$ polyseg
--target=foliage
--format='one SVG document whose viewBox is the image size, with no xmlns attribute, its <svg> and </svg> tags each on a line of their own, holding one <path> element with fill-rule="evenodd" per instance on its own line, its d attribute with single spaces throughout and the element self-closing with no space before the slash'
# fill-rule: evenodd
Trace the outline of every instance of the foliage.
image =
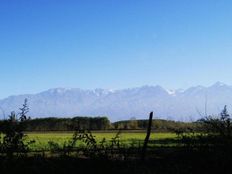
<svg viewBox="0 0 232 174">
<path fill-rule="evenodd" d="M 29 119 L 28 118 L 26 115 L 28 113 L 29 109 L 27 105 L 27 100 L 25 99 L 24 103 L 22 108 L 20 108 L 19 119 L 15 112 L 11 112 L 11 114 L 8 119 L 9 120 L 4 120 L 3 124 L 1 126 L 1 131 L 0 129 L 1 134 L 3 134 L 1 145 L 1 151 L 7 154 L 7 156 L 12 156 L 14 152 L 15 153 L 19 153 L 23 152 L 24 153 L 28 151 L 29 144 L 33 143 L 34 141 L 25 142 L 26 135 L 25 135 L 23 131 L 25 130 L 24 123 L 25 122 Z"/>
<path fill-rule="evenodd" d="M 202 149 L 200 148 L 205 148 L 208 150 L 212 148 L 219 147 L 222 149 L 232 150 L 232 145 L 231 147 L 232 141 L 232 130 L 231 117 L 227 110 L 227 106 L 225 106 L 221 113 L 217 116 L 208 116 L 198 121 L 200 126 L 201 132 L 202 133 L 196 133 L 193 129 L 190 133 L 186 134 L 186 132 L 182 132 L 179 137 L 181 141 L 181 143 L 188 147 Z"/>
<path fill-rule="evenodd" d="M 232 127 L 230 115 L 227 110 L 227 106 L 226 105 L 220 114 L 219 117 L 215 117 L 211 116 L 205 118 L 199 121 L 201 122 L 204 129 L 204 131 L 205 131 L 210 134 L 218 135 L 222 137 L 226 137 L 231 138 L 232 136 Z"/>
<path fill-rule="evenodd" d="M 64 156 L 68 156 L 71 154 L 75 155 L 74 154 L 79 156 L 81 154 L 86 157 L 91 158 L 112 158 L 116 150 L 118 154 L 118 151 L 120 147 L 120 132 L 118 132 L 108 143 L 104 137 L 103 139 L 99 140 L 93 135 L 91 131 L 81 130 L 77 130 L 69 140 L 64 142 L 62 146 L 59 145 L 58 142 L 50 141 L 48 142 L 49 146 L 49 150 L 53 153 L 57 154 L 61 154 Z M 77 142 L 82 143 L 83 143 L 82 146 L 77 146 Z"/>
<path fill-rule="evenodd" d="M 184 122 L 179 122 L 168 120 L 157 119 L 153 119 L 152 126 L 152 130 L 153 130 L 157 132 L 175 132 L 175 130 L 179 130 L 188 131 L 188 129 L 192 129 L 197 131 L 197 123 L 193 122 L 192 123 Z M 113 127 L 116 129 L 122 129 L 126 130 L 135 129 L 141 130 L 141 129 L 145 130 L 147 128 L 148 124 L 147 120 L 130 120 L 126 121 L 120 121 L 113 123 Z"/>
<path fill-rule="evenodd" d="M 106 117 L 81 117 L 67 118 L 63 118 L 49 117 L 51 118 L 46 118 L 28 119 L 23 123 L 26 129 L 24 130 L 29 131 L 64 131 L 87 130 L 121 130 L 119 129 L 126 130 L 145 130 L 147 127 L 147 120 L 137 120 L 133 119 L 126 121 L 119 121 L 114 123 L 110 123 L 109 119 Z M 157 132 L 176 132 L 176 130 L 180 130 L 184 132 L 188 132 L 190 129 L 196 131 L 200 131 L 199 128 L 199 123 L 195 122 L 187 123 L 189 122 L 179 122 L 167 120 L 154 119 L 152 125 L 152 130 L 153 130 Z M 1 125 L 3 121 L 0 121 L 0 127 Z"/>
<path fill-rule="evenodd" d="M 28 120 L 25 122 L 24 122 L 26 129 L 26 131 L 73 131 L 79 129 L 79 130 L 83 129 L 88 130 L 105 130 L 109 128 L 110 128 L 110 121 L 105 117 L 84 117 L 64 118 L 59 118 L 52 117 L 48 118 L 40 118 Z"/>
</svg>

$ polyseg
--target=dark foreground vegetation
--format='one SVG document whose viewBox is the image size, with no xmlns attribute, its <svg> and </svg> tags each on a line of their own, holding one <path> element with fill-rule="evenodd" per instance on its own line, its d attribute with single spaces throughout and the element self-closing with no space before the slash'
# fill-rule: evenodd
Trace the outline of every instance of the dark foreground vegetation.
<svg viewBox="0 0 232 174">
<path fill-rule="evenodd" d="M 179 127 L 175 127 L 171 129 L 178 135 L 178 139 L 168 139 L 162 140 L 169 144 L 175 143 L 175 145 L 157 147 L 152 145 L 157 143 L 156 141 L 149 139 L 154 121 L 152 118 L 153 113 L 150 114 L 150 119 L 143 125 L 147 125 L 147 135 L 143 143 L 138 146 L 134 146 L 133 143 L 129 146 L 125 146 L 121 143 L 120 136 L 120 131 L 108 142 L 103 138 L 99 143 L 89 130 L 79 129 L 75 130 L 72 138 L 70 139 L 61 147 L 55 142 L 49 142 L 51 149 L 48 151 L 31 151 L 29 145 L 34 143 L 34 141 L 26 141 L 27 137 L 25 133 L 26 126 L 30 120 L 27 116 L 28 110 L 26 100 L 19 114 L 11 113 L 8 120 L 3 121 L 0 128 L 1 132 L 0 151 L 0 173 L 92 173 L 131 173 L 135 174 L 164 173 L 231 173 L 232 149 L 232 124 L 230 115 L 228 114 L 226 106 L 218 117 L 209 116 L 195 123 L 196 129 Z M 76 144 L 81 142 L 86 145 L 77 147 Z"/>
<path fill-rule="evenodd" d="M 72 157 L 57 157 L 49 158 L 41 156 L 27 157 L 21 157 L 10 159 L 1 158 L 0 167 L 0 173 L 33 173 L 37 174 L 42 173 L 55 173 L 60 174 L 73 173 L 90 174 L 94 173 L 105 174 L 113 173 L 122 174 L 173 174 L 171 173 L 180 174 L 178 173 L 189 174 L 195 173 L 198 174 L 213 173 L 217 174 L 226 173 L 231 173 L 231 158 L 221 157 L 221 152 L 218 152 L 218 155 L 214 150 L 214 154 L 208 152 L 202 151 L 193 152 L 174 149 L 162 149 L 158 151 L 153 153 L 154 157 L 155 158 L 144 161 L 136 160 L 119 160 L 97 159 L 88 159 Z"/>
</svg>

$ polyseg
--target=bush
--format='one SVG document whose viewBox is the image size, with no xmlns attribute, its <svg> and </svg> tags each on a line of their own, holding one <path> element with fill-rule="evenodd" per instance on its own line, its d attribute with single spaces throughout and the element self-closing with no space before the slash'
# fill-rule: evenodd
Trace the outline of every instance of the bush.
<svg viewBox="0 0 232 174">
<path fill-rule="evenodd" d="M 7 120 L 4 120 L 4 121 L 1 126 L 0 133 L 3 134 L 2 140 L 0 146 L 1 144 L 1 152 L 5 153 L 8 155 L 6 156 L 12 157 L 14 153 L 24 153 L 28 152 L 29 146 L 29 144 L 34 143 L 34 141 L 32 141 L 25 143 L 24 138 L 25 140 L 26 136 L 23 131 L 25 130 L 24 122 L 26 122 L 29 118 L 25 115 L 28 113 L 29 109 L 27 105 L 27 99 L 25 99 L 24 103 L 22 108 L 20 108 L 19 118 L 18 118 L 16 113 L 15 112 L 11 112 L 11 114 Z"/>
</svg>

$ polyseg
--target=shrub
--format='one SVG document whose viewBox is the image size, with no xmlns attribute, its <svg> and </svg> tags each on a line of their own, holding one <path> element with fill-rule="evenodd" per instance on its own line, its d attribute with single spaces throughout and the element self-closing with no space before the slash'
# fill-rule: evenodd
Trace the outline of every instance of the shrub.
<svg viewBox="0 0 232 174">
<path fill-rule="evenodd" d="M 7 120 L 5 120 L 1 126 L 0 133 L 3 135 L 1 144 L 1 152 L 5 153 L 8 155 L 6 156 L 12 157 L 14 153 L 24 153 L 28 152 L 29 148 L 29 144 L 34 143 L 34 141 L 27 142 L 27 143 L 24 141 L 26 137 L 26 136 L 23 131 L 25 130 L 25 127 L 23 123 L 27 121 L 29 118 L 25 115 L 28 113 L 29 109 L 27 103 L 27 99 L 25 99 L 24 103 L 22 108 L 20 108 L 20 112 L 18 115 L 14 112 L 12 112 Z M 17 117 L 19 114 L 19 118 Z"/>
</svg>

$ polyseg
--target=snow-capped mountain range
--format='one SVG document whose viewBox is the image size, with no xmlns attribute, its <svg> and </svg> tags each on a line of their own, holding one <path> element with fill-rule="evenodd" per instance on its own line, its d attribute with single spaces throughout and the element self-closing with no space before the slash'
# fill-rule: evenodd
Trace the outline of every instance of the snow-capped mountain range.
<svg viewBox="0 0 232 174">
<path fill-rule="evenodd" d="M 71 89 L 60 88 L 52 89 L 36 94 L 13 96 L 0 100 L 0 118 L 3 118 L 5 112 L 5 117 L 12 111 L 17 111 L 27 97 L 30 110 L 29 114 L 32 118 L 39 117 L 61 117 L 84 116 L 107 116 L 112 121 L 129 119 L 134 116 L 138 119 L 147 118 L 150 111 L 154 111 L 157 118 L 169 119 L 183 121 L 195 120 L 201 118 L 207 113 L 208 115 L 213 114 L 217 114 L 220 112 L 224 105 L 228 105 L 228 109 L 232 108 L 232 86 L 231 86 L 218 82 L 209 87 L 199 86 L 192 87 L 185 90 L 167 90 L 159 86 L 145 86 L 134 88 L 119 90 L 115 90 L 97 89 L 93 90 Z"/>
</svg>

